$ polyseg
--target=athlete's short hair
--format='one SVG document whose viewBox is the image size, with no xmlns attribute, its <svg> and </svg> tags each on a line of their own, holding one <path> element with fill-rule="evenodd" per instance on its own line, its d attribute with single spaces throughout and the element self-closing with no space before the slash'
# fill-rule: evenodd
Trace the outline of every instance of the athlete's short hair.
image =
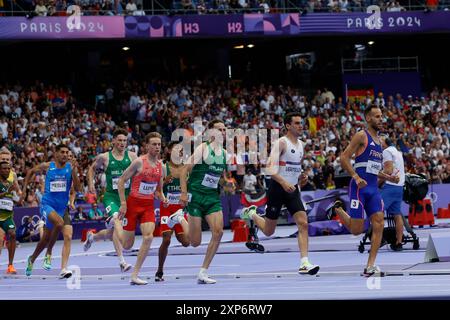
<svg viewBox="0 0 450 320">
<path fill-rule="evenodd" d="M 60 144 L 58 144 L 55 149 L 57 151 L 55 152 L 59 152 L 61 149 L 65 148 L 69 150 L 70 150 L 68 146 L 62 143 Z"/>
<path fill-rule="evenodd" d="M 149 143 L 150 139 L 155 138 L 163 139 L 162 138 L 161 134 L 158 133 L 158 132 L 152 132 L 148 133 L 145 137 L 145 142 L 148 143 Z"/>
<path fill-rule="evenodd" d="M 115 138 L 119 135 L 123 135 L 128 136 L 128 131 L 122 128 L 116 128 L 118 129 L 114 130 L 113 134 L 113 138 Z"/>
<path fill-rule="evenodd" d="M 219 123 L 223 123 L 224 125 L 224 121 L 223 121 L 219 119 L 215 119 L 213 120 L 208 123 L 208 129 L 213 129 L 215 124 Z"/>
<path fill-rule="evenodd" d="M 377 108 L 380 109 L 381 109 L 380 107 L 374 104 L 369 105 L 365 110 L 364 113 L 364 117 L 367 118 L 367 116 L 372 110 Z"/>
<path fill-rule="evenodd" d="M 292 122 L 292 118 L 295 117 L 302 117 L 301 113 L 297 112 L 289 112 L 291 113 L 287 113 L 284 118 L 284 125 L 289 124 L 293 123 Z"/>
</svg>

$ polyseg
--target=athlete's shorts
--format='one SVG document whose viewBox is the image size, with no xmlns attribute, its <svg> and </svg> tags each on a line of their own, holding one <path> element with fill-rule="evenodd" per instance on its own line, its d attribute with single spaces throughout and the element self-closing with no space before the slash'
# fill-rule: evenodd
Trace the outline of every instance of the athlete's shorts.
<svg viewBox="0 0 450 320">
<path fill-rule="evenodd" d="M 107 214 L 108 214 L 108 218 L 109 217 L 116 213 L 119 213 L 120 205 L 120 199 L 119 195 L 111 194 L 105 194 L 103 199 L 103 203 Z"/>
<path fill-rule="evenodd" d="M 385 183 L 381 191 L 381 196 L 383 200 L 385 209 L 387 214 L 394 215 L 401 215 L 401 205 L 403 198 L 403 187 L 399 186 L 394 186 Z"/>
<path fill-rule="evenodd" d="M 282 206 L 285 205 L 288 211 L 292 215 L 301 211 L 306 213 L 306 210 L 301 199 L 300 191 L 298 185 L 295 186 L 296 188 L 294 192 L 290 193 L 286 192 L 279 183 L 274 180 L 270 183 L 269 189 L 267 193 L 267 204 L 265 217 L 272 220 L 277 220 L 280 214 Z"/>
<path fill-rule="evenodd" d="M 204 196 L 206 195 L 200 193 L 192 192 L 192 197 L 185 210 L 189 215 L 197 217 L 202 217 L 210 214 L 216 212 L 222 211 L 222 206 L 219 194 L 215 195 L 210 195 Z"/>
<path fill-rule="evenodd" d="M 176 234 L 183 234 L 183 230 L 181 224 L 177 223 L 172 230 L 167 224 L 168 218 L 170 215 L 183 208 L 181 205 L 169 205 L 168 207 L 164 207 L 164 205 L 160 205 L 160 227 L 161 233 L 162 233 L 174 230 Z M 187 221 L 187 216 L 185 213 L 185 218 Z"/>
<path fill-rule="evenodd" d="M 354 179 L 351 179 L 349 187 L 350 209 L 349 214 L 351 218 L 356 219 L 364 219 L 364 211 L 368 217 L 378 212 L 383 212 L 383 201 L 379 192 L 377 186 L 369 185 L 361 189 L 358 188 Z"/>
<path fill-rule="evenodd" d="M 12 217 L 10 217 L 5 220 L 1 221 L 0 222 L 0 228 L 4 230 L 6 234 L 9 230 L 13 230 L 15 229 L 15 225 Z"/>
<path fill-rule="evenodd" d="M 138 221 L 138 219 L 140 224 L 151 222 L 155 223 L 154 200 L 145 200 L 137 199 L 132 197 L 128 197 L 127 202 L 127 211 L 122 223 L 123 223 L 123 229 L 127 231 L 135 232 Z"/>
<path fill-rule="evenodd" d="M 70 214 L 68 214 L 67 207 L 60 208 L 56 209 L 48 205 L 41 205 L 40 208 L 41 219 L 45 222 L 45 226 L 49 229 L 53 229 L 53 225 L 51 222 L 49 218 L 48 218 L 51 212 L 56 212 L 64 221 L 64 225 L 70 225 L 71 223 L 70 218 Z"/>
</svg>

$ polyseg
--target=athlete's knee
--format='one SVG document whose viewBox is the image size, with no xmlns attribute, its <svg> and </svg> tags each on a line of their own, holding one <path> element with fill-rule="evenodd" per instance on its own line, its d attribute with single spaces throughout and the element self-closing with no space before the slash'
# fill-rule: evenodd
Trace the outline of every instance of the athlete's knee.
<svg viewBox="0 0 450 320">
<path fill-rule="evenodd" d="M 145 234 L 147 235 L 143 235 L 143 242 L 150 243 L 153 239 L 153 234 Z"/>
<path fill-rule="evenodd" d="M 219 241 L 220 241 L 223 235 L 223 229 L 221 228 L 216 227 L 212 229 L 212 240 Z"/>
<path fill-rule="evenodd" d="M 264 228 L 266 229 L 262 229 L 263 234 L 266 236 L 270 236 L 274 234 L 275 230 L 274 228 Z"/>
<path fill-rule="evenodd" d="M 8 235 L 11 241 L 14 240 L 14 242 L 16 238 L 16 234 L 15 230 L 10 230 L 9 232 L 8 230 Z"/>
<path fill-rule="evenodd" d="M 192 247 L 196 247 L 200 246 L 201 242 L 201 239 L 194 239 L 196 240 L 191 240 L 190 244 L 191 244 Z"/>
</svg>

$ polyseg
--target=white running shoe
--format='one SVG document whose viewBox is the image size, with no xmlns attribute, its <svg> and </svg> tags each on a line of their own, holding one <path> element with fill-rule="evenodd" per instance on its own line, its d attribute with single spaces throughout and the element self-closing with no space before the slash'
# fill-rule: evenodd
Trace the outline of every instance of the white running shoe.
<svg viewBox="0 0 450 320">
<path fill-rule="evenodd" d="M 94 241 L 94 234 L 90 231 L 89 233 L 88 231 L 86 242 L 85 240 L 84 246 L 84 250 L 85 252 L 89 250 L 91 246 Z"/>
<path fill-rule="evenodd" d="M 137 277 L 135 278 L 131 278 L 130 281 L 130 285 L 147 285 L 148 283 L 148 282 L 141 279 Z"/>
<path fill-rule="evenodd" d="M 181 218 L 179 218 L 184 216 L 183 211 L 183 209 L 180 209 L 168 217 L 168 219 L 167 224 L 169 228 L 173 228 L 176 224 L 178 224 Z"/>
<path fill-rule="evenodd" d="M 204 272 L 199 272 L 197 280 L 198 280 L 198 284 L 215 284 L 216 282 L 217 281 L 211 278 Z"/>
<path fill-rule="evenodd" d="M 106 229 L 113 229 L 115 224 L 115 219 L 117 218 L 118 214 L 119 213 L 114 213 L 114 214 L 110 216 L 107 219 L 106 217 L 105 223 Z"/>
<path fill-rule="evenodd" d="M 315 265 L 311 264 L 308 260 L 308 262 L 303 263 L 298 270 L 299 274 L 305 274 L 314 275 L 318 272 L 320 268 L 318 265 Z"/>
<path fill-rule="evenodd" d="M 122 273 L 129 271 L 132 267 L 132 265 L 125 262 L 126 263 L 120 263 L 120 268 Z"/>
<path fill-rule="evenodd" d="M 59 278 L 62 279 L 67 279 L 71 277 L 72 275 L 72 271 L 64 269 L 63 269 L 59 275 Z"/>
</svg>

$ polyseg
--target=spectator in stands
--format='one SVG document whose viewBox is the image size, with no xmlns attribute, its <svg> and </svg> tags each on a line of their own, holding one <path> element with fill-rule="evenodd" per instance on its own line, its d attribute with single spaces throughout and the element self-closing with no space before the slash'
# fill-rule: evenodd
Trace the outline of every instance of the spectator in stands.
<svg viewBox="0 0 450 320">
<path fill-rule="evenodd" d="M 23 223 L 23 224 L 18 227 L 16 234 L 17 241 L 21 243 L 27 242 L 31 242 L 32 240 L 32 236 L 34 232 L 34 227 L 32 217 L 27 217 Z"/>
<path fill-rule="evenodd" d="M 270 7 L 266 0 L 260 0 L 259 7 L 263 9 L 263 13 L 270 13 Z"/>
<path fill-rule="evenodd" d="M 87 218 L 83 210 L 83 207 L 79 206 L 78 205 L 77 210 L 74 216 L 74 220 L 80 221 L 87 220 Z"/>
<path fill-rule="evenodd" d="M 195 10 L 195 7 L 191 0 L 181 0 L 181 4 L 182 8 L 183 9 L 185 13 L 192 13 L 193 10 Z"/>
<path fill-rule="evenodd" d="M 97 201 L 97 195 L 94 193 L 90 193 L 88 190 L 85 194 L 85 199 L 86 203 L 91 204 L 95 204 Z"/>
<path fill-rule="evenodd" d="M 128 2 L 125 9 L 126 9 L 127 16 L 128 15 L 134 15 L 134 13 L 137 9 L 137 7 L 135 3 L 134 4 L 134 0 L 128 0 Z"/>
<path fill-rule="evenodd" d="M 102 220 L 104 215 L 100 209 L 98 207 L 97 203 L 93 203 L 91 208 L 88 213 L 88 219 L 91 220 Z"/>
<path fill-rule="evenodd" d="M 133 12 L 133 15 L 136 16 L 144 16 L 146 15 L 144 10 L 142 8 L 142 4 L 138 4 L 137 6 L 137 10 Z"/>
<path fill-rule="evenodd" d="M 35 11 L 36 15 L 41 16 L 47 16 L 48 12 L 48 10 L 43 0 L 39 0 L 35 7 Z"/>
<path fill-rule="evenodd" d="M 247 174 L 244 176 L 243 181 L 243 188 L 244 192 L 249 193 L 256 193 L 257 179 L 256 177 L 251 170 L 247 170 Z"/>
</svg>

